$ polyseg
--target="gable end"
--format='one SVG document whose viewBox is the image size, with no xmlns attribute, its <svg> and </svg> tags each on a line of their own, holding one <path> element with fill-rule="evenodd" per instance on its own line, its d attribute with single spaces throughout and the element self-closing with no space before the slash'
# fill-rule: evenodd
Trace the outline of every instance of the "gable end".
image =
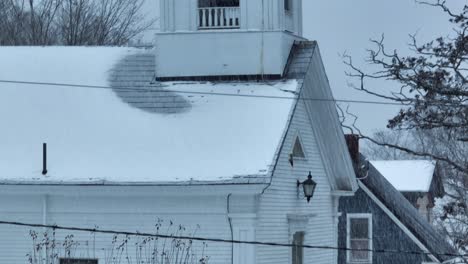
<svg viewBox="0 0 468 264">
<path fill-rule="evenodd" d="M 304 78 L 303 88 L 300 92 L 299 99 L 303 99 L 308 117 L 313 130 L 325 170 L 333 191 L 341 191 L 349 193 L 353 193 L 358 189 L 353 165 L 345 140 L 344 134 L 341 127 L 333 97 L 321 58 L 317 42 L 303 41 L 294 43 L 294 52 L 287 76 Z M 308 100 L 308 98 L 325 100 Z"/>
</svg>

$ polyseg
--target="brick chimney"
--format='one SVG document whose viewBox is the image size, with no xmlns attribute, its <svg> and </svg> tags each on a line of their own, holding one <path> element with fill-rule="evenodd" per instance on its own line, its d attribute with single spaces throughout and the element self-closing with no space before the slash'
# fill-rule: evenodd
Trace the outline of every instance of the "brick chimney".
<svg viewBox="0 0 468 264">
<path fill-rule="evenodd" d="M 353 134 L 346 134 L 345 137 L 349 152 L 354 165 L 357 166 L 355 165 L 359 164 L 359 135 Z"/>
</svg>

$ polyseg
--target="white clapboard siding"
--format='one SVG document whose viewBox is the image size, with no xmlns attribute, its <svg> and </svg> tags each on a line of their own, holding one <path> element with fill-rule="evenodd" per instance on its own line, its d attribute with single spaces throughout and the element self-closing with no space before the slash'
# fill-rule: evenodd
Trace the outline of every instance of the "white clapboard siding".
<svg viewBox="0 0 468 264">
<path fill-rule="evenodd" d="M 30 239 L 29 232 L 30 228 L 24 227 L 19 227 L 8 225 L 0 225 L 0 263 L 27 263 L 27 259 L 26 254 L 31 251 L 32 240 Z M 15 197 L 0 195 L 0 219 L 4 221 L 17 221 L 33 223 L 42 223 L 41 201 L 32 196 L 27 196 Z"/>
<path fill-rule="evenodd" d="M 299 101 L 289 129 L 286 136 L 283 149 L 279 155 L 279 162 L 274 173 L 271 185 L 260 199 L 260 208 L 257 235 L 257 239 L 261 241 L 273 241 L 283 243 L 290 243 L 292 239 L 286 214 L 312 214 L 308 224 L 304 243 L 309 245 L 336 246 L 336 222 L 336 200 L 331 194 L 330 175 L 326 176 L 326 169 L 316 140 L 324 140 L 314 133 L 313 120 L 307 113 L 306 104 L 315 103 L 311 101 Z M 312 61 L 304 81 L 302 94 L 310 94 L 310 89 L 329 89 L 327 80 L 319 56 L 313 56 Z M 257 252 L 257 263 L 291 263 L 291 250 L 287 248 L 276 248 L 260 246 Z M 316 249 L 306 249 L 304 253 L 304 263 L 336 263 L 336 253 L 332 250 Z M 302 181 L 306 179 L 310 170 L 314 180 L 318 183 L 315 194 L 309 205 L 303 197 L 302 187 L 298 190 L 296 186 L 296 180 Z M 306 160 L 295 160 L 293 168 L 288 161 L 288 157 L 292 150 L 296 135 L 300 135 L 306 155 Z"/>
<path fill-rule="evenodd" d="M 31 251 L 32 240 L 30 239 L 29 232 L 30 228 L 24 227 L 19 227 L 7 225 L 0 225 L 0 255 L 1 263 L 10 263 L 14 264 L 19 263 L 28 263 L 26 254 Z M 41 219 L 41 215 L 38 213 L 6 213 L 2 212 L 0 215 L 2 220 L 10 221 L 14 221 L 33 222 L 37 223 Z"/>
<path fill-rule="evenodd" d="M 272 241 L 282 243 L 290 243 L 292 238 L 289 229 L 287 214 L 299 213 L 316 215 L 310 219 L 304 243 L 309 244 L 331 246 L 335 245 L 334 236 L 335 229 L 333 225 L 332 208 L 332 201 L 329 184 L 323 168 L 320 155 L 317 150 L 317 146 L 303 102 L 299 102 L 291 127 L 286 137 L 286 141 L 277 167 L 271 185 L 260 199 L 260 208 L 257 235 L 257 240 L 264 241 Z M 259 246 L 257 252 L 257 263 L 290 263 L 290 248 L 284 248 Z M 296 187 L 296 180 L 306 180 L 309 170 L 312 172 L 313 178 L 318 184 L 315 194 L 309 205 L 303 197 L 302 189 L 299 189 L 299 199 Z M 333 263 L 333 252 L 321 250 L 306 250 L 304 257 L 305 263 Z M 302 161 L 295 160 L 294 168 L 291 167 L 288 161 L 288 156 L 292 149 L 296 134 L 299 133 L 307 156 L 306 160 Z"/>
<path fill-rule="evenodd" d="M 226 213 L 226 196 L 213 196 L 202 198 L 187 197 L 183 198 L 171 197 L 158 197 L 118 196 L 114 197 L 60 196 L 49 195 L 47 199 L 47 223 L 52 224 L 90 228 L 97 226 L 101 229 L 107 229 L 156 233 L 155 227 L 158 217 L 165 221 L 159 233 L 165 234 L 181 234 L 192 235 L 196 229 L 196 236 L 226 239 L 230 239 L 230 231 Z M 1 258 L 2 263 L 18 264 L 27 262 L 26 254 L 31 251 L 32 241 L 29 236 L 29 228 L 10 226 L 0 226 L 0 236 L 10 238 L 0 240 Z M 59 243 L 63 243 L 65 236 L 74 234 L 73 240 L 80 244 L 73 251 L 73 257 L 89 258 L 99 258 L 102 264 L 112 248 L 112 235 L 93 234 L 88 232 L 72 232 L 56 230 L 56 238 Z M 41 196 L 22 198 L 22 196 L 2 196 L 1 219 L 34 223 L 43 223 Z M 210 263 L 226 263 L 231 261 L 231 244 L 209 242 L 203 253 L 203 243 L 194 241 L 194 253 L 201 257 L 202 253 L 210 257 Z M 129 248 L 130 256 L 134 257 L 135 250 L 132 246 L 139 239 L 132 237 L 129 242 Z M 184 226 L 186 231 L 182 233 L 178 230 L 178 225 Z M 175 224 L 168 230 L 169 220 Z M 64 252 L 63 247 L 59 246 L 60 256 Z M 41 233 L 44 229 L 40 228 L 35 230 Z M 171 243 L 167 241 L 166 247 Z M 27 200 L 31 201 L 29 206 Z"/>
<path fill-rule="evenodd" d="M 169 197 L 139 197 L 97 198 L 90 197 L 81 202 L 62 200 L 57 204 L 51 203 L 49 221 L 74 225 L 82 225 L 87 222 L 91 225 L 96 225 L 103 229 L 128 230 L 142 232 L 156 232 L 154 227 L 158 218 L 163 219 L 164 223 L 161 232 L 163 234 L 181 234 L 178 230 L 178 225 L 184 226 L 187 230 L 183 234 L 191 235 L 198 226 L 197 236 L 230 239 L 230 233 L 226 215 L 226 206 L 225 197 L 212 197 L 208 199 L 188 197 L 183 198 Z M 226 244 L 218 244 L 208 243 L 208 248 L 205 249 L 205 255 L 209 255 L 213 263 L 224 263 L 230 259 L 230 246 Z M 98 256 L 102 258 L 105 253 L 109 254 L 109 248 L 111 244 L 108 236 L 98 235 L 95 242 Z M 202 243 L 195 242 L 195 253 L 202 257 Z M 73 213 L 68 209 L 67 204 L 74 204 Z M 89 238 L 89 234 L 83 234 L 78 240 Z M 172 221 L 174 225 L 168 229 L 168 221 Z M 130 244 L 137 242 L 134 237 Z M 114 205 L 106 208 L 105 204 Z M 170 244 L 170 239 L 166 245 Z"/>
</svg>

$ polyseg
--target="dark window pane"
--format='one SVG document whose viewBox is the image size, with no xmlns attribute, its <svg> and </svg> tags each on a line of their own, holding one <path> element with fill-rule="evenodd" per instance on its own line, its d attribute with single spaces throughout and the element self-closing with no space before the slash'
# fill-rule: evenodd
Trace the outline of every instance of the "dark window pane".
<svg viewBox="0 0 468 264">
<path fill-rule="evenodd" d="M 294 234 L 293 239 L 292 255 L 292 264 L 302 264 L 303 262 L 303 247 L 302 247 L 304 239 L 304 232 L 298 232 Z"/>
<path fill-rule="evenodd" d="M 370 256 L 369 251 L 351 251 L 351 261 L 368 261 Z M 355 249 L 366 250 L 370 249 L 369 246 L 369 240 L 351 240 L 351 249 Z"/>
<path fill-rule="evenodd" d="M 301 143 L 299 139 L 299 137 L 297 137 L 294 144 L 293 151 L 293 157 L 304 158 L 305 158 L 305 156 Z"/>
<path fill-rule="evenodd" d="M 235 6 L 239 6 L 239 0 L 198 0 L 199 7 L 222 7 Z"/>
<path fill-rule="evenodd" d="M 98 260 L 94 259 L 79 259 L 63 258 L 65 259 L 60 259 L 59 263 L 62 264 L 98 264 Z"/>
<path fill-rule="evenodd" d="M 351 222 L 350 223 L 351 230 L 350 231 L 351 239 L 358 238 L 369 238 L 369 225 L 367 217 L 362 219 L 350 219 Z"/>
<path fill-rule="evenodd" d="M 284 0 L 284 9 L 288 11 L 290 11 L 291 7 L 291 0 Z"/>
</svg>

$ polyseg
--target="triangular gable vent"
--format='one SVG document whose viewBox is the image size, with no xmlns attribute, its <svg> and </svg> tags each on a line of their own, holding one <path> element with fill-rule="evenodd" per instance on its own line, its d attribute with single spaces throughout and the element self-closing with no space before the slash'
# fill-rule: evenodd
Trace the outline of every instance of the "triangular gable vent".
<svg viewBox="0 0 468 264">
<path fill-rule="evenodd" d="M 292 154 L 293 157 L 298 158 L 305 158 L 305 154 L 300 140 L 299 137 L 296 137 L 296 138 L 293 149 Z"/>
</svg>

